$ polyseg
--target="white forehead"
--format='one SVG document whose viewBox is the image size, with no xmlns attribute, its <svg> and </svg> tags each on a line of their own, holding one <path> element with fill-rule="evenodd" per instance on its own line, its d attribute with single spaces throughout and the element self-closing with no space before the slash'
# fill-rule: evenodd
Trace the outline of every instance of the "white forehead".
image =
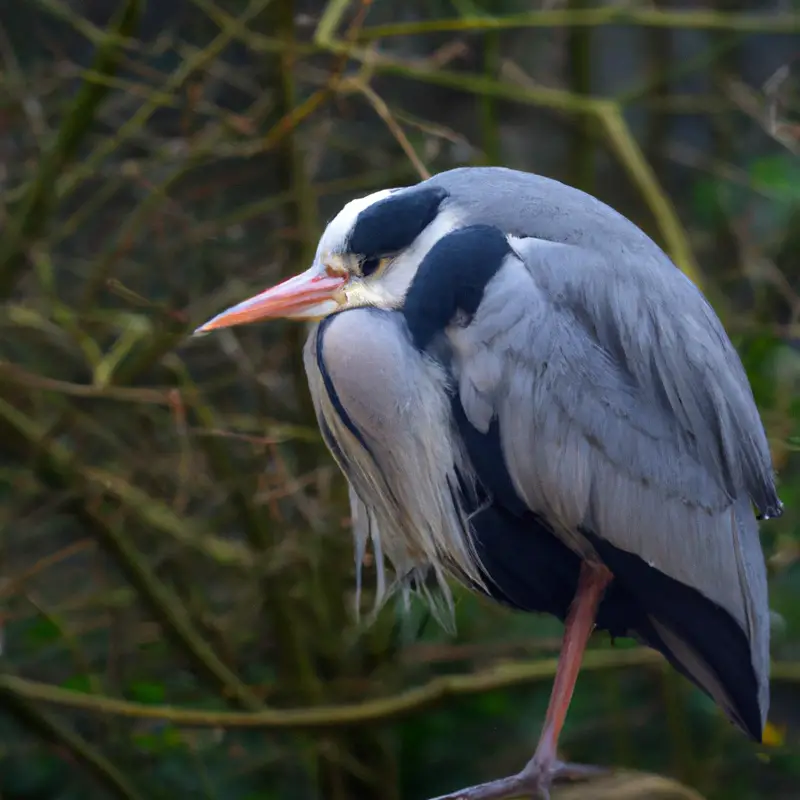
<svg viewBox="0 0 800 800">
<path fill-rule="evenodd" d="M 330 222 L 323 233 L 318 246 L 318 254 L 341 251 L 347 237 L 353 227 L 360 212 L 377 202 L 385 198 L 397 189 L 390 188 L 379 191 L 363 197 L 354 199 L 346 204 Z"/>
</svg>

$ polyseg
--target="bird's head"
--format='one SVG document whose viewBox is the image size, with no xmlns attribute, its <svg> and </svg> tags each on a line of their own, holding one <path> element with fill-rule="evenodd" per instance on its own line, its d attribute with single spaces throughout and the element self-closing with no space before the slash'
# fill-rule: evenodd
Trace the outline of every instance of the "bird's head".
<svg viewBox="0 0 800 800">
<path fill-rule="evenodd" d="M 350 202 L 330 221 L 320 240 L 313 264 L 308 270 L 227 309 L 200 326 L 195 333 L 204 333 L 215 329 L 250 323 L 270 318 L 321 319 L 337 311 L 362 306 L 385 308 L 399 307 L 423 258 L 436 242 L 459 225 L 458 213 L 446 203 L 448 193 L 439 186 L 424 183 L 409 188 L 383 190 Z"/>
</svg>

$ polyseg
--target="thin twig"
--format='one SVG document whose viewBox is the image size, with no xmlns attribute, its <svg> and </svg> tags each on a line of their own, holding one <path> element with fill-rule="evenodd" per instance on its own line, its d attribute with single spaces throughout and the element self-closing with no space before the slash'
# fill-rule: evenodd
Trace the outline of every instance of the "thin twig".
<svg viewBox="0 0 800 800">
<path fill-rule="evenodd" d="M 88 539 L 82 539 L 64 547 L 55 552 L 39 559 L 33 564 L 20 572 L 15 573 L 13 577 L 0 585 L 0 599 L 10 597 L 21 589 L 24 584 L 38 574 L 67 559 L 94 546 L 93 542 Z"/>
<path fill-rule="evenodd" d="M 624 6 L 620 4 L 584 10 L 575 9 L 536 11 L 506 16 L 465 16 L 380 25 L 364 27 L 358 38 L 363 41 L 399 36 L 410 36 L 430 33 L 505 30 L 517 28 L 545 28 L 623 26 L 671 28 L 676 29 L 737 31 L 749 33 L 800 33 L 800 15 L 796 13 L 757 14 L 720 12 L 711 10 L 669 10 Z M 335 28 L 335 21 L 328 18 L 325 33 Z"/>
<path fill-rule="evenodd" d="M 154 498 L 122 477 L 108 471 L 82 465 L 70 451 L 49 437 L 38 423 L 0 398 L 0 418 L 49 459 L 60 474 L 67 475 L 78 482 L 91 493 L 116 499 L 136 518 L 159 531 L 170 535 L 182 543 L 211 558 L 219 564 L 234 565 L 251 569 L 258 563 L 258 559 L 246 545 L 233 541 L 227 541 L 211 534 L 195 530 L 192 524 L 176 515 L 170 507 Z"/>
<path fill-rule="evenodd" d="M 48 220 L 54 201 L 53 185 L 65 166 L 73 159 L 94 120 L 97 111 L 107 94 L 107 88 L 95 83 L 84 83 L 64 118 L 53 146 L 43 157 L 36 175 L 18 209 L 9 220 L 0 243 L 0 297 L 8 297 L 26 265 L 26 252 L 33 239 L 44 227 Z M 126 36 L 135 29 L 141 9 L 141 0 L 127 0 L 118 12 L 110 25 L 110 30 L 119 36 Z M 93 69 L 98 74 L 112 74 L 116 69 L 120 57 L 119 48 L 107 42 L 99 49 Z"/>
<path fill-rule="evenodd" d="M 404 131 L 392 114 L 387 104 L 367 83 L 354 80 L 348 87 L 352 85 L 354 89 L 364 95 L 378 115 L 384 122 L 414 167 L 421 179 L 431 178 L 431 174 L 420 158 Z"/>
</svg>

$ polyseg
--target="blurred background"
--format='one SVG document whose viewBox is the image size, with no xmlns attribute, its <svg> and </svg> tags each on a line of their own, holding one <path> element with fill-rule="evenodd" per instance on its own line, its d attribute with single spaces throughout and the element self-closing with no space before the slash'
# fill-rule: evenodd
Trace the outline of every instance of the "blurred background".
<svg viewBox="0 0 800 800">
<path fill-rule="evenodd" d="M 762 526 L 773 608 L 773 702 L 767 744 L 754 747 L 702 696 L 651 652 L 599 635 L 588 653 L 562 743 L 565 758 L 627 770 L 606 781 L 555 795 L 566 798 L 800 798 L 800 99 L 800 7 L 795 0 L 607 0 L 204 0 L 0 0 L 0 796 L 5 800 L 161 800 L 417 800 L 519 769 L 533 750 L 549 694 L 562 627 L 555 620 L 515 614 L 461 591 L 455 633 L 442 631 L 419 605 L 386 607 L 371 626 L 357 621 L 346 486 L 318 437 L 301 363 L 302 325 L 275 322 L 188 341 L 187 333 L 223 307 L 308 266 L 324 223 L 349 199 L 459 165 L 501 164 L 549 175 L 594 193 L 643 227 L 707 293 L 742 355 L 768 430 L 787 513 Z"/>
</svg>

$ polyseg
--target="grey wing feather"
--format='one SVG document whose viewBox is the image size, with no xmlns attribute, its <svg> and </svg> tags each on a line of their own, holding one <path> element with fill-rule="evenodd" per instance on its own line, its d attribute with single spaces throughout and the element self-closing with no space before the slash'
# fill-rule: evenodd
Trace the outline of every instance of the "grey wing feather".
<svg viewBox="0 0 800 800">
<path fill-rule="evenodd" d="M 485 431 L 494 415 L 499 418 L 503 452 L 516 490 L 531 508 L 546 517 L 569 546 L 590 556 L 580 529 L 589 529 L 617 547 L 637 555 L 667 575 L 694 588 L 729 612 L 749 636 L 764 715 L 768 698 L 769 628 L 765 566 L 750 501 L 767 514 L 780 513 L 766 438 L 743 368 L 715 315 L 697 289 L 676 268 L 664 269 L 617 263 L 576 246 L 525 238 L 513 242 L 519 258 L 510 258 L 488 286 L 482 303 L 469 326 L 451 332 L 462 404 L 472 424 Z"/>
</svg>

